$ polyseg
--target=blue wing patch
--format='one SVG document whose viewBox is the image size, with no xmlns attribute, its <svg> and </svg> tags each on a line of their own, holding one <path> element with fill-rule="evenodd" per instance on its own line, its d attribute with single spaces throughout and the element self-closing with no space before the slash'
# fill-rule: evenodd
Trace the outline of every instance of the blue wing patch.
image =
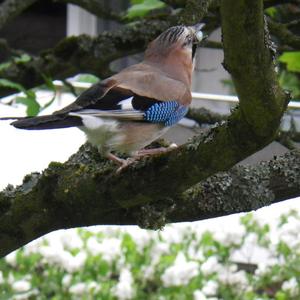
<svg viewBox="0 0 300 300">
<path fill-rule="evenodd" d="M 186 114 L 188 110 L 189 109 L 185 106 L 181 105 L 176 101 L 166 101 L 164 102 L 156 103 L 146 110 L 144 114 L 144 119 L 147 121 L 154 123 L 164 123 L 165 126 L 171 126 L 175 124 L 181 120 Z"/>
</svg>

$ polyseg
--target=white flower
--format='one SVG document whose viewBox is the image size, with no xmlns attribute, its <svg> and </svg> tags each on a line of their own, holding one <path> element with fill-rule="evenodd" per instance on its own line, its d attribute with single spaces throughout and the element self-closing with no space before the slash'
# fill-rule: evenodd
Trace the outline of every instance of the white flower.
<svg viewBox="0 0 300 300">
<path fill-rule="evenodd" d="M 256 233 L 252 232 L 250 232 L 250 234 L 249 232 L 245 238 L 244 243 L 245 244 L 251 246 L 259 244 L 258 243 L 258 237 Z"/>
<path fill-rule="evenodd" d="M 234 244 L 239 244 L 242 242 L 242 238 L 245 236 L 246 232 L 245 228 L 242 226 L 238 225 L 229 232 L 227 232 L 219 230 L 214 233 L 214 239 L 225 246 L 230 246 Z"/>
<path fill-rule="evenodd" d="M 250 288 L 247 276 L 245 271 L 242 270 L 235 272 L 236 267 L 233 269 L 232 270 L 230 265 L 229 267 L 226 267 L 219 271 L 218 276 L 219 280 L 224 283 L 227 284 L 237 286 L 241 289 L 246 289 Z"/>
<path fill-rule="evenodd" d="M 194 300 L 207 300 L 207 298 L 204 293 L 200 290 L 195 290 L 193 294 Z"/>
<path fill-rule="evenodd" d="M 203 252 L 199 247 L 198 243 L 197 243 L 194 241 L 192 241 L 189 246 L 187 252 L 188 256 L 190 259 L 203 261 L 205 258 Z"/>
<path fill-rule="evenodd" d="M 155 265 L 151 264 L 152 265 L 144 266 L 142 267 L 141 271 L 142 275 L 145 280 L 153 279 L 154 278 L 155 270 Z"/>
<path fill-rule="evenodd" d="M 64 251 L 62 247 L 45 246 L 41 246 L 39 250 L 40 254 L 44 257 L 48 264 L 60 264 L 61 262 L 61 255 Z"/>
<path fill-rule="evenodd" d="M 167 226 L 160 231 L 160 235 L 164 241 L 170 244 L 175 243 L 179 243 L 182 241 L 182 237 L 183 233 L 180 227 L 178 226 L 170 225 L 168 226 Z"/>
<path fill-rule="evenodd" d="M 24 255 L 28 256 L 34 253 L 38 253 L 39 252 L 39 248 L 42 246 L 43 240 L 42 238 L 39 238 L 27 244 L 24 248 Z"/>
<path fill-rule="evenodd" d="M 87 285 L 85 283 L 81 282 L 73 285 L 69 288 L 69 292 L 74 295 L 81 296 L 87 291 Z"/>
<path fill-rule="evenodd" d="M 191 279 L 199 274 L 199 265 L 196 261 L 191 261 L 187 262 L 186 259 L 185 255 L 181 252 L 179 252 L 174 263 L 175 264 L 171 266 L 165 270 L 161 277 L 162 282 L 165 287 L 175 286 L 179 286 L 188 284 Z"/>
<path fill-rule="evenodd" d="M 292 295 L 290 296 L 296 297 L 299 293 L 299 285 L 296 278 L 294 277 L 293 276 L 290 280 L 286 281 L 282 284 L 282 290 L 287 291 Z"/>
<path fill-rule="evenodd" d="M 43 246 L 40 250 L 41 255 L 43 256 L 46 262 L 51 264 L 60 265 L 68 272 L 72 273 L 77 271 L 81 269 L 84 265 L 87 257 L 87 254 L 84 252 L 80 252 L 75 256 L 74 256 L 69 252 L 65 250 L 62 248 L 56 248 L 48 246 Z"/>
<path fill-rule="evenodd" d="M 170 249 L 170 245 L 164 242 L 157 241 L 153 246 L 151 255 L 153 254 L 157 254 L 158 253 L 159 255 L 168 253 Z"/>
<path fill-rule="evenodd" d="M 12 300 L 26 300 L 31 299 L 32 296 L 37 296 L 39 293 L 40 292 L 36 289 L 32 289 L 34 290 L 31 290 L 27 292 L 21 294 L 15 295 L 11 298 L 9 299 Z"/>
<path fill-rule="evenodd" d="M 221 267 L 219 264 L 218 259 L 216 256 L 210 256 L 201 266 L 200 268 L 202 273 L 206 276 L 219 271 Z"/>
<path fill-rule="evenodd" d="M 12 252 L 6 256 L 5 257 L 5 261 L 9 264 L 14 267 L 16 267 L 17 263 L 16 259 L 17 253 L 17 251 L 14 251 Z"/>
<path fill-rule="evenodd" d="M 31 283 L 26 280 L 21 280 L 17 281 L 16 280 L 13 284 L 12 282 L 12 287 L 14 291 L 19 292 L 26 292 L 30 290 L 31 288 Z"/>
<path fill-rule="evenodd" d="M 61 237 L 61 241 L 63 245 L 66 249 L 81 249 L 83 245 L 83 242 L 78 234 L 78 232 L 75 228 L 75 230 L 69 230 L 65 231 L 63 235 Z"/>
<path fill-rule="evenodd" d="M 262 276 L 268 272 L 269 270 L 269 265 L 267 263 L 263 262 L 261 262 L 260 264 L 259 262 L 257 269 L 255 271 L 255 275 L 258 276 Z"/>
<path fill-rule="evenodd" d="M 210 295 L 216 295 L 218 288 L 218 283 L 216 281 L 210 280 L 203 286 L 202 291 L 205 295 L 209 296 Z"/>
<path fill-rule="evenodd" d="M 137 250 L 141 253 L 143 252 L 144 248 L 148 246 L 152 239 L 152 234 L 151 232 L 144 229 L 141 229 L 137 227 L 132 227 L 128 233 L 130 234 L 135 243 L 137 247 Z"/>
<path fill-rule="evenodd" d="M 62 283 L 63 287 L 68 287 L 70 284 L 72 280 L 72 276 L 70 274 L 66 274 L 62 279 Z"/>
<path fill-rule="evenodd" d="M 13 273 L 9 273 L 8 277 L 7 282 L 12 285 L 15 281 L 15 279 Z"/>
<path fill-rule="evenodd" d="M 113 294 L 119 299 L 117 300 L 123 300 L 132 299 L 134 295 L 133 282 L 132 274 L 131 273 L 129 269 L 125 268 L 121 271 L 119 281 L 116 286 L 112 289 Z"/>
<path fill-rule="evenodd" d="M 96 255 L 101 254 L 103 260 L 108 261 L 106 262 L 111 262 L 121 255 L 121 240 L 117 238 L 110 238 L 104 239 L 100 244 L 95 237 L 90 237 L 87 242 L 87 249 L 92 253 L 90 254 Z"/>
<path fill-rule="evenodd" d="M 91 292 L 95 293 L 99 292 L 101 288 L 100 284 L 96 283 L 98 282 L 92 281 L 88 283 L 87 288 L 89 292 Z"/>
<path fill-rule="evenodd" d="M 152 265 L 156 265 L 159 261 L 162 254 L 166 254 L 169 253 L 170 248 L 170 244 L 168 244 L 164 242 L 157 241 L 153 246 L 150 253 L 151 257 L 151 263 Z"/>
<path fill-rule="evenodd" d="M 87 257 L 87 254 L 84 252 L 79 252 L 76 256 L 72 256 L 69 252 L 65 252 L 68 253 L 65 257 L 65 260 L 62 260 L 62 264 L 64 268 L 65 268 L 67 272 L 73 273 L 83 268 Z"/>
</svg>

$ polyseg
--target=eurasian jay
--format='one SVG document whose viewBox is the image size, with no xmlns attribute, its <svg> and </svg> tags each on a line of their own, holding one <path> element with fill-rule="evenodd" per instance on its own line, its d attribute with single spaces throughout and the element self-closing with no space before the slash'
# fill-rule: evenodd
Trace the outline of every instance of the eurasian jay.
<svg viewBox="0 0 300 300">
<path fill-rule="evenodd" d="M 121 165 L 120 170 L 130 163 L 131 159 L 124 160 L 111 153 L 116 150 L 132 157 L 138 157 L 159 152 L 162 149 L 141 150 L 162 135 L 172 126 L 185 116 L 192 99 L 191 94 L 191 80 L 193 68 L 193 62 L 197 46 L 203 38 L 202 28 L 205 24 L 198 24 L 193 26 L 175 26 L 166 30 L 148 45 L 142 62 L 128 67 L 116 74 L 94 85 L 79 96 L 76 101 L 51 115 L 21 118 L 11 123 L 14 127 L 29 130 L 52 129 L 71 127 L 75 126 L 83 130 L 91 144 L 97 147 L 100 152 Z"/>
</svg>

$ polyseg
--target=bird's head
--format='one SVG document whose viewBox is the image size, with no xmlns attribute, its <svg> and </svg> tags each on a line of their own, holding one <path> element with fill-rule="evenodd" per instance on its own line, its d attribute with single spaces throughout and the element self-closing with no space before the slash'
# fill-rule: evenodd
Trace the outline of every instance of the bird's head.
<svg viewBox="0 0 300 300">
<path fill-rule="evenodd" d="M 160 68 L 165 69 L 169 73 L 178 73 L 179 67 L 183 72 L 187 73 L 190 81 L 191 74 L 193 69 L 193 62 L 198 44 L 206 37 L 201 30 L 206 24 L 200 23 L 192 26 L 183 26 L 183 25 L 171 27 L 162 33 L 154 40 L 149 44 L 145 53 L 144 61 L 152 64 L 156 64 L 160 66 Z"/>
<path fill-rule="evenodd" d="M 145 53 L 145 57 L 150 59 L 156 57 L 162 58 L 170 55 L 174 51 L 180 51 L 187 52 L 190 56 L 191 59 L 193 59 L 195 54 L 196 49 L 199 44 L 205 37 L 201 30 L 205 25 L 204 23 L 200 23 L 192 26 L 182 26 L 184 25 L 174 26 L 169 28 L 162 33 L 154 40 L 149 44 Z"/>
</svg>

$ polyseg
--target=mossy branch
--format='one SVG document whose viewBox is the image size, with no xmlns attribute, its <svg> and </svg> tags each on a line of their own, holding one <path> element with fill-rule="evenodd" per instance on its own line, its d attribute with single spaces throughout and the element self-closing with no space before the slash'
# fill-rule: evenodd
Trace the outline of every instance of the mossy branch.
<svg viewBox="0 0 300 300">
<path fill-rule="evenodd" d="M 37 2 L 37 0 L 21 0 L 23 1 L 17 0 L 5 0 L 0 6 L 0 29 L 4 27 L 3 26 L 9 22 L 21 13 L 35 2 Z"/>
<path fill-rule="evenodd" d="M 136 194 L 136 198 L 131 201 L 126 195 L 134 185 L 130 176 L 118 176 L 114 174 L 115 167 L 108 161 L 100 157 L 96 150 L 86 144 L 65 164 L 53 163 L 41 174 L 35 173 L 26 176 L 22 185 L 15 188 L 8 186 L 0 195 L 0 257 L 38 237 L 57 229 L 104 224 L 124 225 L 135 224 L 146 228 L 157 229 L 169 222 L 193 221 L 252 210 L 300 195 L 300 151 L 294 151 L 268 162 L 264 162 L 257 166 L 253 167 L 238 166 L 227 172 L 217 174 L 188 189 L 179 196 L 173 194 L 162 198 L 157 190 L 157 196 L 152 196 L 151 201 L 143 197 L 143 192 Z M 121 185 L 128 184 L 128 189 L 121 194 L 114 193 L 120 179 Z M 145 165 L 155 165 L 156 158 L 153 162 L 145 161 L 138 164 L 131 170 L 136 172 Z M 145 175 L 139 180 L 146 181 Z M 169 184 L 169 180 L 164 180 L 165 184 Z"/>
<path fill-rule="evenodd" d="M 299 50 L 300 48 L 300 37 L 297 35 L 292 33 L 289 29 L 289 25 L 287 24 L 281 24 L 270 19 L 268 21 L 270 32 L 280 39 L 282 47 L 284 45 L 290 46 L 292 49 Z"/>
<path fill-rule="evenodd" d="M 53 48 L 43 52 L 37 57 L 32 58 L 29 62 L 11 62 L 10 66 L 0 70 L 0 78 L 5 78 L 14 82 L 21 84 L 26 88 L 31 88 L 44 83 L 44 74 L 51 78 L 62 79 L 84 72 L 91 73 L 103 78 L 111 75 L 109 64 L 116 59 L 140 52 L 144 50 L 147 44 L 164 30 L 171 25 L 169 21 L 153 21 L 142 21 L 129 25 L 125 25 L 120 29 L 113 32 L 103 32 L 97 37 L 93 38 L 87 35 L 83 35 L 70 37 L 64 39 Z M 12 90 L 2 88 L 0 91 L 0 97 L 12 93 Z"/>
<path fill-rule="evenodd" d="M 228 170 L 238 162 L 260 149 L 274 139 L 282 115 L 288 102 L 286 96 L 279 87 L 275 73 L 271 45 L 264 23 L 262 1 L 223 0 L 221 4 L 225 65 L 232 75 L 240 100 L 240 105 L 226 121 L 190 142 L 169 153 L 154 157 L 146 158 L 126 169 L 120 174 L 115 174 L 115 168 L 110 162 L 103 160 L 95 150 L 86 146 L 76 154 L 65 164 L 51 164 L 43 174 L 34 174 L 25 178 L 24 184 L 17 188 L 8 188 L 0 194 L 0 255 L 3 255 L 35 238 L 55 229 L 100 224 L 138 224 L 148 227 L 160 227 L 167 221 L 166 216 L 172 221 L 194 220 L 204 218 L 206 214 L 195 216 L 193 209 L 189 210 L 190 215 L 186 215 L 183 211 L 176 213 L 176 207 L 181 209 L 192 197 L 194 193 L 186 194 L 186 199 L 179 196 L 199 182 L 218 172 Z M 86 39 L 79 54 L 76 50 L 72 60 L 76 67 L 83 62 L 80 54 L 84 55 L 86 49 L 90 49 Z M 216 207 L 221 209 L 215 215 L 206 211 L 208 217 L 222 215 L 222 199 L 215 198 Z M 259 202 L 245 203 L 245 210 L 257 208 Z M 65 54 L 64 48 L 54 53 L 62 60 Z M 129 43 L 136 39 L 133 35 L 122 37 Z M 254 188 L 258 183 L 249 178 Z M 224 205 L 224 214 L 235 212 L 226 210 Z M 158 209 L 152 207 L 153 203 L 159 204 Z M 181 200 L 174 205 L 176 197 Z M 155 29 L 148 28 L 152 34 Z M 70 47 L 78 45 L 71 42 Z M 216 185 L 222 180 L 220 176 Z M 243 210 L 243 206 L 239 206 L 239 210 Z"/>
</svg>

